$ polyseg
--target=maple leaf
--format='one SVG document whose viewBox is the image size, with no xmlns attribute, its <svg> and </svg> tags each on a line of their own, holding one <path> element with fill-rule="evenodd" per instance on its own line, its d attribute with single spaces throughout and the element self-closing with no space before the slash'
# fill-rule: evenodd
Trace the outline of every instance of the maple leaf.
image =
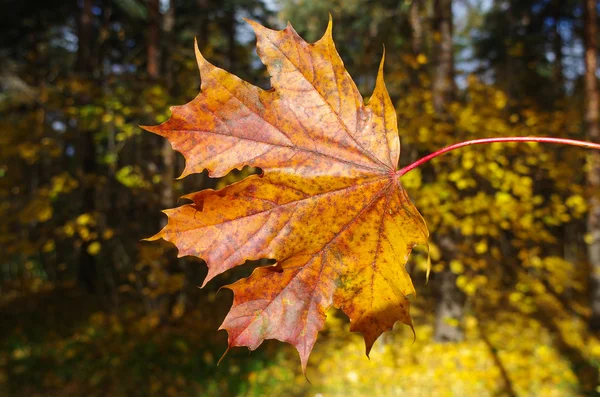
<svg viewBox="0 0 600 397">
<path fill-rule="evenodd" d="M 262 90 L 207 62 L 196 47 L 196 55 L 201 75 L 201 93 L 190 103 L 172 108 L 172 117 L 162 125 L 143 128 L 167 138 L 187 160 L 183 176 L 207 169 L 211 177 L 219 177 L 246 165 L 263 169 L 263 175 L 254 175 L 217 191 L 207 190 L 183 196 L 194 203 L 165 211 L 169 222 L 153 239 L 161 238 L 176 244 L 180 256 L 191 255 L 205 259 L 209 270 L 203 286 L 213 277 L 246 261 L 267 258 L 277 259 L 276 265 L 256 268 L 251 276 L 227 286 L 234 294 L 233 304 L 220 329 L 227 329 L 229 346 L 246 346 L 253 351 L 266 339 L 277 339 L 294 345 L 300 354 L 303 371 L 330 306 L 340 308 L 349 316 L 352 330 L 364 334 L 367 356 L 376 339 L 398 320 L 412 327 L 407 296 L 415 291 L 404 266 L 414 245 L 427 244 L 428 232 L 424 220 L 409 199 L 396 173 L 400 149 L 395 111 L 384 83 L 382 58 L 374 91 L 366 107 L 334 46 L 331 19 L 324 36 L 313 44 L 306 43 L 289 24 L 283 31 L 273 31 L 249 20 L 256 34 L 258 54 L 270 73 L 272 89 Z"/>
</svg>

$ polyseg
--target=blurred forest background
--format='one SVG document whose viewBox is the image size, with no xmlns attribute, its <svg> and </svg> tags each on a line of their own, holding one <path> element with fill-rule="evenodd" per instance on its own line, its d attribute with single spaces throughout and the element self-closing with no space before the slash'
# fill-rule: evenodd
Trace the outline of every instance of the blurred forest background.
<svg viewBox="0 0 600 397">
<path fill-rule="evenodd" d="M 175 180 L 183 168 L 183 160 L 164 139 L 142 131 L 137 125 L 156 124 L 169 118 L 168 106 L 188 102 L 199 92 L 199 76 L 193 53 L 194 36 L 207 60 L 259 86 L 268 87 L 268 76 L 256 55 L 254 34 L 242 18 L 249 18 L 273 28 L 282 28 L 288 19 L 307 41 L 321 37 L 331 12 L 336 45 L 365 99 L 372 91 L 384 42 L 387 52 L 385 81 L 398 111 L 403 165 L 446 145 L 468 139 L 497 136 L 540 135 L 600 141 L 598 118 L 598 3 L 594 0 L 187 0 L 2 0 L 0 4 L 0 317 L 0 396 L 579 396 L 600 394 L 600 154 L 576 148 L 529 144 L 496 144 L 452 152 L 406 175 L 402 180 L 431 229 L 433 275 L 425 286 L 425 253 L 416 252 L 408 263 L 420 295 L 412 301 L 417 340 L 406 326 L 382 336 L 367 361 L 361 337 L 350 333 L 344 314 L 332 311 L 309 362 L 307 383 L 294 348 L 270 341 L 251 354 L 235 348 L 218 367 L 217 361 L 226 348 L 226 332 L 216 331 L 231 303 L 231 292 L 216 290 L 222 285 L 249 274 L 255 263 L 230 271 L 199 290 L 206 268 L 200 259 L 180 258 L 168 243 L 139 241 L 157 232 L 167 219 L 159 210 L 175 206 L 180 195 L 210 187 L 224 187 L 253 171 L 245 168 L 215 181 L 202 174 Z"/>
</svg>

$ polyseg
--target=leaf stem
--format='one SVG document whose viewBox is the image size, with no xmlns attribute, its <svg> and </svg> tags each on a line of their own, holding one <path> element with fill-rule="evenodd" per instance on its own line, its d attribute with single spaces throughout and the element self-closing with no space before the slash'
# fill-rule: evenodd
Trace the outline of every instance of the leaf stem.
<svg viewBox="0 0 600 397">
<path fill-rule="evenodd" d="M 569 139 L 546 137 L 508 137 L 488 138 L 471 140 L 458 143 L 451 145 L 436 151 L 397 171 L 396 174 L 398 177 L 402 176 L 417 167 L 443 154 L 462 147 L 480 144 L 485 144 L 501 142 L 534 142 L 558 144 L 576 146 L 600 150 L 600 144 L 589 142 Z"/>
</svg>

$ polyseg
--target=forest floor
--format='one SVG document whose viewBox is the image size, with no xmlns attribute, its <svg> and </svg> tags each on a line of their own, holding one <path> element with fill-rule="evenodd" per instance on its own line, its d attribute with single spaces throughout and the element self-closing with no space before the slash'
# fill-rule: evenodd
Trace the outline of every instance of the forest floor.
<svg viewBox="0 0 600 397">
<path fill-rule="evenodd" d="M 310 359 L 306 377 L 302 374 L 297 354 L 293 347 L 271 340 L 250 354 L 244 349 L 233 349 L 218 366 L 218 360 L 226 349 L 226 333 L 217 329 L 230 302 L 222 291 L 216 300 L 213 293 L 202 294 L 199 309 L 189 312 L 172 324 L 160 325 L 134 304 L 122 304 L 121 309 L 111 313 L 101 310 L 101 303 L 73 287 L 51 289 L 1 304 L 0 314 L 0 395 L 21 396 L 257 396 L 450 396 L 574 396 L 596 392 L 600 352 L 600 341 L 585 331 L 585 322 L 547 298 L 537 305 L 553 311 L 553 318 L 508 307 L 489 315 L 484 323 L 471 313 L 465 319 L 466 340 L 460 343 L 442 344 L 433 342 L 433 311 L 427 298 L 419 298 L 413 310 L 416 340 L 408 327 L 398 325 L 396 331 L 387 333 L 375 344 L 369 361 L 364 354 L 364 344 L 360 336 L 349 332 L 348 318 L 336 311 L 331 312 Z"/>
</svg>

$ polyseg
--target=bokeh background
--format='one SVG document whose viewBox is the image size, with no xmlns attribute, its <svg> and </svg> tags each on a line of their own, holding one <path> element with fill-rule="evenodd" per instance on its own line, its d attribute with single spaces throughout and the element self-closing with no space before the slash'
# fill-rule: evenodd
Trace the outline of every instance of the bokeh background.
<svg viewBox="0 0 600 397">
<path fill-rule="evenodd" d="M 600 293 L 595 282 L 600 276 L 600 155 L 578 148 L 530 144 L 496 144 L 454 151 L 406 175 L 402 180 L 430 227 L 433 274 L 425 286 L 425 254 L 418 250 L 408 264 L 419 294 L 412 299 L 416 337 L 403 325 L 379 338 L 368 361 L 361 336 L 350 333 L 345 315 L 332 310 L 309 362 L 306 381 L 294 348 L 271 340 L 254 352 L 234 348 L 218 367 L 216 363 L 226 348 L 226 333 L 217 330 L 231 303 L 231 293 L 218 287 L 248 275 L 259 261 L 227 272 L 199 290 L 207 269 L 200 259 L 178 258 L 168 243 L 140 241 L 158 231 L 167 218 L 159 210 L 179 205 L 178 196 L 205 188 L 220 188 L 257 171 L 246 168 L 216 180 L 200 174 L 176 180 L 185 163 L 164 140 L 137 127 L 167 120 L 170 105 L 184 104 L 198 94 L 200 80 L 192 49 L 195 36 L 206 59 L 263 88 L 269 85 L 268 77 L 255 52 L 255 38 L 244 17 L 281 29 L 288 19 L 306 40 L 318 40 L 332 14 L 335 44 L 366 100 L 373 88 L 383 43 L 386 49 L 386 81 L 398 114 L 403 165 L 445 145 L 468 139 L 497 136 L 540 135 L 599 141 L 597 69 L 598 7 L 595 0 L 69 0 L 2 0 L 0 10 L 0 396 L 582 396 L 599 394 L 600 344 Z"/>
</svg>

